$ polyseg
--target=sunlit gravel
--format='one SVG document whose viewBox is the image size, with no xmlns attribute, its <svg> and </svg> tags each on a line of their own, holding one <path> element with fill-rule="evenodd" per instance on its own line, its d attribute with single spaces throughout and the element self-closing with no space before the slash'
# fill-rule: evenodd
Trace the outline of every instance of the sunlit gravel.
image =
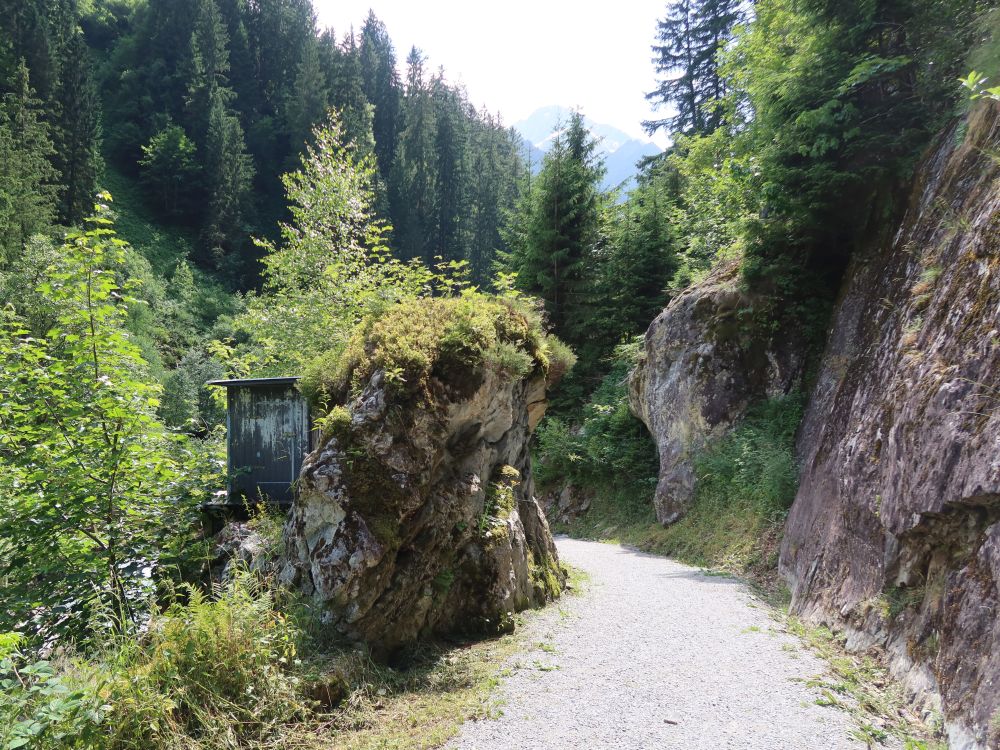
<svg viewBox="0 0 1000 750">
<path fill-rule="evenodd" d="M 806 682 L 824 671 L 824 664 L 806 650 L 796 638 L 781 631 L 781 626 L 744 586 L 728 578 L 712 576 L 668 560 L 607 544 L 560 539 L 558 545 L 562 561 L 585 571 L 590 576 L 582 594 L 567 597 L 527 620 L 525 635 L 530 649 L 517 655 L 501 691 L 505 702 L 499 719 L 468 722 L 449 747 L 470 750 L 568 748 L 606 749 L 751 750 L 864 750 L 866 744 L 851 738 L 852 720 L 844 711 L 815 704 L 819 693 Z"/>
</svg>

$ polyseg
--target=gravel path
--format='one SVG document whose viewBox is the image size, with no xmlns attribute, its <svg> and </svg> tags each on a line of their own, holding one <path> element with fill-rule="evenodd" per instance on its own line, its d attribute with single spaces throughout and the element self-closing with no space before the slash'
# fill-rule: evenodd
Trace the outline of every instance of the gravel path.
<svg viewBox="0 0 1000 750">
<path fill-rule="evenodd" d="M 825 669 L 794 637 L 777 631 L 779 626 L 743 585 L 726 578 L 706 576 L 697 570 L 672 561 L 607 544 L 558 539 L 561 560 L 586 572 L 590 578 L 582 595 L 567 597 L 529 620 L 526 631 L 533 648 L 517 656 L 512 673 L 502 688 L 506 702 L 500 719 L 465 723 L 459 736 L 447 747 L 471 750 L 572 749 L 783 750 L 863 750 L 867 744 L 848 738 L 853 723 L 847 713 L 814 704 L 817 693 L 803 682 Z"/>
</svg>

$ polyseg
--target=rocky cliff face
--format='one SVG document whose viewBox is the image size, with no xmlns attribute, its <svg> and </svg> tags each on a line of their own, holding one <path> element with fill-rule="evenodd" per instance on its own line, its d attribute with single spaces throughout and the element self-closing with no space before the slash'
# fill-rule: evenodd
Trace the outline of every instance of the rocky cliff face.
<svg viewBox="0 0 1000 750">
<path fill-rule="evenodd" d="M 1000 160 L 1000 107 L 981 104 L 966 122 L 944 135 L 936 151 L 924 165 L 906 217 L 891 247 L 854 261 L 835 318 L 821 373 L 800 433 L 799 449 L 804 461 L 799 492 L 789 516 L 780 565 L 793 586 L 793 610 L 806 618 L 846 627 L 858 646 L 875 642 L 887 647 L 898 675 L 907 679 L 916 696 L 933 703 L 939 694 L 952 748 L 1000 747 L 1000 387 Z"/>
<path fill-rule="evenodd" d="M 384 653 L 422 637 L 454 631 L 496 632 L 508 626 L 512 613 L 559 595 L 565 580 L 545 518 L 535 499 L 527 441 L 545 409 L 545 380 L 539 373 L 515 379 L 481 367 L 479 372 L 464 372 L 460 388 L 432 377 L 428 385 L 432 398 L 414 400 L 387 387 L 384 371 L 376 371 L 316 451 L 307 458 L 300 477 L 298 495 L 285 530 L 286 558 L 281 577 L 286 584 L 299 586 L 324 606 L 326 620 L 347 638 L 365 640 Z"/>
<path fill-rule="evenodd" d="M 740 288 L 738 263 L 731 263 L 716 269 L 709 277 L 675 297 L 650 326 L 645 336 L 643 356 L 628 380 L 631 411 L 644 422 L 657 443 L 660 459 L 660 473 L 654 500 L 659 521 L 667 525 L 681 518 L 692 499 L 694 487 L 693 455 L 710 439 L 722 435 L 745 414 L 747 407 L 755 401 L 788 393 L 801 379 L 802 359 L 791 336 L 767 340 L 749 338 L 738 314 L 754 304 Z"/>
</svg>

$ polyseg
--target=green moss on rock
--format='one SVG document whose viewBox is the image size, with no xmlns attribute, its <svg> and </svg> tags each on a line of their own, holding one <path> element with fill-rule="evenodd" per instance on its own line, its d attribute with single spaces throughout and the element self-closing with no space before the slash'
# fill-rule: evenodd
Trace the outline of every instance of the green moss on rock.
<svg viewBox="0 0 1000 750">
<path fill-rule="evenodd" d="M 478 381 L 487 369 L 511 379 L 525 377 L 537 371 L 553 382 L 571 367 L 576 359 L 567 346 L 544 331 L 539 312 L 525 300 L 470 292 L 454 298 L 423 298 L 404 301 L 359 324 L 345 349 L 322 356 L 310 367 L 304 380 L 304 389 L 314 403 L 342 401 L 352 394 L 358 393 L 377 370 L 384 373 L 388 391 L 394 395 L 428 394 L 432 378 L 452 387 L 465 387 Z"/>
</svg>

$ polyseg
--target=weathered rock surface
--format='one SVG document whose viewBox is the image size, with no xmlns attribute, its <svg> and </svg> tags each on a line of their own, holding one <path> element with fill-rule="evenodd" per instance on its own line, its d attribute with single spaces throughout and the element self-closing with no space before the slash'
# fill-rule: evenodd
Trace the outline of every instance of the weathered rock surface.
<svg viewBox="0 0 1000 750">
<path fill-rule="evenodd" d="M 227 524 L 211 540 L 212 544 L 210 562 L 208 567 L 211 580 L 218 585 L 230 580 L 236 571 L 243 570 L 258 574 L 271 574 L 277 564 L 275 550 L 262 535 L 245 522 L 234 521 Z"/>
<path fill-rule="evenodd" d="M 724 434 L 756 400 L 787 394 L 801 379 L 802 360 L 793 337 L 775 337 L 772 341 L 749 338 L 738 316 L 754 302 L 740 289 L 738 264 L 732 263 L 717 268 L 709 277 L 675 297 L 650 326 L 645 335 L 644 352 L 629 380 L 629 399 L 632 412 L 644 422 L 657 443 L 660 460 L 660 473 L 654 501 L 659 522 L 667 525 L 681 518 L 690 503 L 694 488 L 693 456 L 710 439 Z"/>
<path fill-rule="evenodd" d="M 566 524 L 582 516 L 589 510 L 593 500 L 593 491 L 570 484 L 550 491 L 544 494 L 542 501 L 543 509 L 547 519 L 554 523 Z"/>
<path fill-rule="evenodd" d="M 1000 361 L 1000 165 L 995 157 L 1000 140 L 1000 107 L 979 105 L 966 123 L 943 135 L 938 148 L 918 172 L 920 179 L 904 221 L 890 249 L 854 260 L 834 321 L 820 376 L 799 436 L 799 450 L 804 459 L 799 492 L 789 516 L 780 564 L 793 587 L 793 609 L 801 616 L 847 628 L 855 645 L 884 645 L 899 676 L 906 679 L 916 697 L 933 705 L 939 695 L 952 749 L 1000 747 Z"/>
<path fill-rule="evenodd" d="M 386 653 L 424 636 L 460 631 L 495 632 L 508 626 L 512 612 L 540 604 L 560 593 L 565 577 L 545 518 L 535 498 L 527 442 L 545 407 L 545 381 L 541 375 L 511 379 L 487 369 L 470 375 L 459 387 L 432 379 L 430 401 L 396 398 L 385 384 L 383 371 L 376 371 L 359 396 L 349 404 L 349 421 L 307 458 L 300 477 L 298 495 L 285 529 L 286 559 L 281 576 L 285 583 L 299 586 L 324 605 L 326 620 L 347 638 L 364 640 Z"/>
</svg>

